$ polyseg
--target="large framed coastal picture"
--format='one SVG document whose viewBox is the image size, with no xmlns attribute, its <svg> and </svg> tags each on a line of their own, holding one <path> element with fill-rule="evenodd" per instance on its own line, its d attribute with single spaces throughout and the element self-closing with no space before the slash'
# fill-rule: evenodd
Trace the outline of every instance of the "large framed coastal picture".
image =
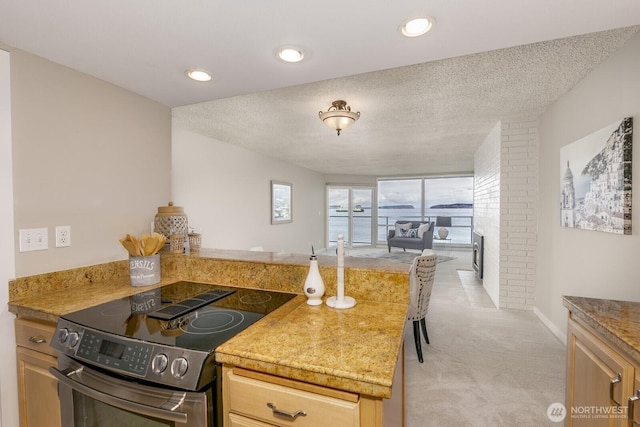
<svg viewBox="0 0 640 427">
<path fill-rule="evenodd" d="M 271 224 L 277 224 L 292 223 L 292 185 L 291 183 L 276 181 L 271 181 Z"/>
<path fill-rule="evenodd" d="M 627 117 L 561 148 L 560 152 L 561 172 L 561 226 L 620 234 L 631 234 L 632 186 L 632 134 L 633 122 L 632 117 Z"/>
</svg>

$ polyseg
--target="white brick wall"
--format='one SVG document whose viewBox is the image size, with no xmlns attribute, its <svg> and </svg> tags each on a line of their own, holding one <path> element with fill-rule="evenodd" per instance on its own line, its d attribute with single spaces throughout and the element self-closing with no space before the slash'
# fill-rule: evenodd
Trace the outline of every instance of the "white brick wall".
<svg viewBox="0 0 640 427">
<path fill-rule="evenodd" d="M 484 235 L 484 270 L 483 285 L 496 306 L 499 306 L 500 286 L 499 280 L 500 276 L 500 203 L 501 181 L 501 126 L 499 122 L 490 133 L 475 154 L 474 161 L 474 216 L 473 223 L 474 231 Z"/>
<path fill-rule="evenodd" d="M 533 310 L 535 303 L 536 261 L 537 217 L 538 140 L 537 120 L 515 121 L 502 121 L 501 132 L 501 160 L 500 225 L 500 287 L 499 308 Z"/>
<path fill-rule="evenodd" d="M 483 285 L 496 306 L 500 308 L 527 310 L 533 310 L 535 301 L 537 214 L 538 139 L 536 120 L 509 120 L 498 123 L 476 152 L 474 163 L 474 230 L 485 236 Z"/>
</svg>

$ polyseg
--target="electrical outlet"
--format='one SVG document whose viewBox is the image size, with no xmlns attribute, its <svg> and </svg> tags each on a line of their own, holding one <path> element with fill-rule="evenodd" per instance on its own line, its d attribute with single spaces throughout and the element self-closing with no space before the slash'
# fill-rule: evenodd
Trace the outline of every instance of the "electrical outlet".
<svg viewBox="0 0 640 427">
<path fill-rule="evenodd" d="M 56 226 L 55 233 L 56 231 L 56 247 L 67 247 L 71 245 L 70 226 Z"/>
<path fill-rule="evenodd" d="M 44 250 L 48 249 L 48 228 L 36 228 L 32 229 L 19 229 L 19 248 L 20 252 L 26 252 L 31 251 Z"/>
</svg>

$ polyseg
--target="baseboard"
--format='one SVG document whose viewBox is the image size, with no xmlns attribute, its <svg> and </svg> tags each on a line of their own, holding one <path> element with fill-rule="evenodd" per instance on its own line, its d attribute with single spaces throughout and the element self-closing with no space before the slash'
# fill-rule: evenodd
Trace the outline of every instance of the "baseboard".
<svg viewBox="0 0 640 427">
<path fill-rule="evenodd" d="M 564 333 L 547 317 L 536 307 L 534 307 L 533 312 L 540 320 L 552 333 L 559 341 L 566 345 L 567 338 L 565 333 Z"/>
</svg>

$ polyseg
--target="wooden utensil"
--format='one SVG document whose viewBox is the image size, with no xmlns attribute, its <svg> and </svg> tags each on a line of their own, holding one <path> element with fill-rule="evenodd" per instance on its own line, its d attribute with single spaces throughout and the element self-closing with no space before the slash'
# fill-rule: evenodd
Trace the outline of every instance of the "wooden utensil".
<svg viewBox="0 0 640 427">
<path fill-rule="evenodd" d="M 127 238 L 124 238 L 120 239 L 120 242 L 124 248 L 128 251 L 130 256 L 137 256 L 136 251 L 136 249 L 131 241 L 126 239 Z"/>
<path fill-rule="evenodd" d="M 137 254 L 137 255 L 134 256 L 144 256 L 143 251 L 142 253 L 140 242 L 136 237 L 129 234 L 127 234 L 127 236 L 131 241 L 132 242 L 134 247 Z"/>
<path fill-rule="evenodd" d="M 129 253 L 131 257 L 148 256 L 152 256 L 159 252 L 163 247 L 166 241 L 166 237 L 163 235 L 155 232 L 151 235 L 144 233 L 139 240 L 130 234 L 127 234 L 126 237 L 119 240 L 122 245 Z"/>
</svg>

